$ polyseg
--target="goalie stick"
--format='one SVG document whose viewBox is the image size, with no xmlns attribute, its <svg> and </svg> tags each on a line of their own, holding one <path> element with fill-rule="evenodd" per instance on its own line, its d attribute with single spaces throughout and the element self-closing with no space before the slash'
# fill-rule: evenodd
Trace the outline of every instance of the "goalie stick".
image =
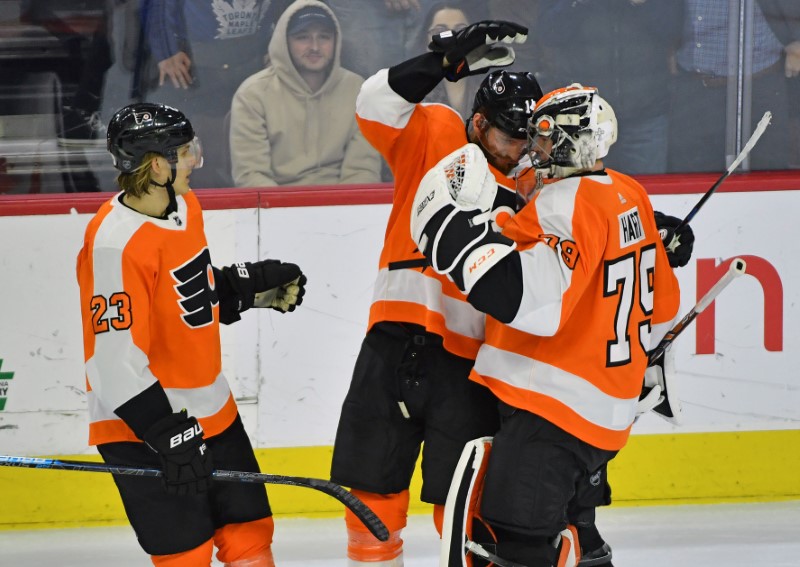
<svg viewBox="0 0 800 567">
<path fill-rule="evenodd" d="M 697 316 L 709 306 L 727 285 L 736 278 L 744 274 L 746 269 L 746 262 L 741 258 L 736 257 L 731 263 L 728 270 L 725 274 L 698 302 L 679 322 L 670 329 L 656 347 L 650 353 L 648 359 L 648 365 L 651 366 L 658 360 L 677 337 L 683 331 L 694 321 Z"/>
<path fill-rule="evenodd" d="M 229 470 L 215 470 L 212 474 L 213 480 L 222 481 L 275 484 L 297 486 L 315 489 L 336 499 L 352 511 L 372 534 L 381 541 L 387 541 L 389 536 L 388 529 L 372 510 L 358 498 L 338 484 L 321 479 Z M 114 465 L 93 462 L 37 458 L 0 455 L 0 466 L 64 470 L 87 472 L 96 472 L 147 477 L 161 477 L 164 473 L 159 469 Z"/>
<path fill-rule="evenodd" d="M 676 236 L 680 230 L 688 224 L 694 217 L 705 203 L 728 176 L 730 176 L 739 165 L 747 156 L 756 144 L 770 123 L 772 115 L 770 111 L 766 111 L 758 123 L 751 136 L 739 154 L 725 172 L 703 196 L 693 208 L 679 224 L 672 230 L 665 235 L 664 241 L 668 250 L 674 251 L 680 243 L 676 240 Z"/>
<path fill-rule="evenodd" d="M 489 561 L 490 565 L 494 565 L 497 567 L 525 567 L 525 566 L 509 560 L 504 559 L 489 551 L 479 544 L 467 539 L 464 546 L 467 551 L 472 553 L 477 556 Z"/>
</svg>

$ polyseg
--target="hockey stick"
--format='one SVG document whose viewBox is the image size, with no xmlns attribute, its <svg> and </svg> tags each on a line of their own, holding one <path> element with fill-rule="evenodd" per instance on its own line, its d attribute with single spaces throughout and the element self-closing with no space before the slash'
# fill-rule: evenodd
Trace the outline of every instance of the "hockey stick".
<svg viewBox="0 0 800 567">
<path fill-rule="evenodd" d="M 321 479 L 238 471 L 216 470 L 212 473 L 212 479 L 221 481 L 275 484 L 297 486 L 315 489 L 336 499 L 352 511 L 372 534 L 381 541 L 387 541 L 389 536 L 388 529 L 372 510 L 358 498 L 338 484 Z M 0 455 L 0 466 L 64 470 L 87 472 L 96 472 L 147 477 L 163 477 L 163 472 L 157 469 L 115 465 L 85 461 L 78 461 L 8 456 Z"/>
<path fill-rule="evenodd" d="M 694 321 L 696 317 L 708 307 L 728 284 L 738 277 L 745 273 L 746 263 L 743 259 L 737 257 L 732 261 L 728 270 L 725 274 L 698 302 L 679 322 L 670 329 L 656 347 L 650 353 L 648 359 L 648 366 L 652 366 L 664 353 L 681 332 L 682 332 Z"/>
<path fill-rule="evenodd" d="M 467 539 L 465 540 L 465 550 L 488 561 L 492 564 L 498 567 L 525 567 L 525 566 L 509 560 L 504 559 L 489 551 L 482 545 Z"/>
<path fill-rule="evenodd" d="M 700 209 L 727 177 L 731 175 L 738 166 L 746 157 L 756 144 L 770 123 L 772 115 L 770 111 L 766 111 L 760 120 L 750 138 L 736 158 L 724 173 L 704 195 L 700 200 L 679 224 L 670 232 L 665 235 L 665 244 L 668 240 L 667 250 L 673 251 L 678 247 L 679 242 L 676 238 L 677 233 L 693 219 Z"/>
</svg>

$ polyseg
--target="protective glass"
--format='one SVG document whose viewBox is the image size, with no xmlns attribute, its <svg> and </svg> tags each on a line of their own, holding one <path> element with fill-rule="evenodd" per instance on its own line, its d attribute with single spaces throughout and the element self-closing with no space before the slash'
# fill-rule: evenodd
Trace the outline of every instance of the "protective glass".
<svg viewBox="0 0 800 567">
<path fill-rule="evenodd" d="M 190 169 L 200 169 L 203 165 L 203 153 L 201 141 L 196 135 L 189 143 L 179 149 L 179 153 L 184 151 L 187 153 L 184 154 L 189 162 L 194 162 Z"/>
</svg>

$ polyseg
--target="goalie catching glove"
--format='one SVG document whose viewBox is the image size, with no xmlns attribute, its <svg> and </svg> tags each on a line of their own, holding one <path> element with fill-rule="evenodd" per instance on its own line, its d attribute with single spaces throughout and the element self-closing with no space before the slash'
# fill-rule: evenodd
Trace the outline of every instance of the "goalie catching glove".
<svg viewBox="0 0 800 567">
<path fill-rule="evenodd" d="M 411 234 L 415 242 L 437 273 L 447 274 L 462 291 L 469 292 L 477 281 L 492 267 L 515 249 L 515 243 L 491 229 L 491 213 L 497 190 L 497 185 L 483 153 L 477 145 L 469 143 L 448 155 L 428 171 L 421 181 L 414 199 L 411 216 Z"/>
<path fill-rule="evenodd" d="M 185 410 L 165 416 L 148 429 L 143 438 L 147 446 L 157 453 L 161 461 L 163 472 L 162 482 L 167 493 L 181 495 L 198 494 L 206 491 L 211 487 L 213 467 L 210 452 L 203 438 L 203 431 L 196 418 L 188 416 Z"/>
<path fill-rule="evenodd" d="M 283 263 L 277 260 L 264 260 L 252 263 L 248 262 L 238 263 L 222 269 L 222 273 L 238 298 L 237 311 L 242 312 L 252 307 L 263 308 L 271 308 L 284 313 L 294 311 L 296 307 L 300 305 L 305 291 L 304 287 L 307 280 L 298 266 L 291 263 Z"/>
<path fill-rule="evenodd" d="M 528 29 L 524 26 L 509 21 L 480 21 L 459 31 L 448 30 L 433 36 L 429 46 L 429 51 L 444 54 L 445 77 L 450 81 L 456 81 L 466 76 L 485 72 L 491 67 L 501 67 L 511 65 L 515 58 L 514 50 L 507 44 L 516 43 L 523 43 L 527 38 Z"/>
</svg>

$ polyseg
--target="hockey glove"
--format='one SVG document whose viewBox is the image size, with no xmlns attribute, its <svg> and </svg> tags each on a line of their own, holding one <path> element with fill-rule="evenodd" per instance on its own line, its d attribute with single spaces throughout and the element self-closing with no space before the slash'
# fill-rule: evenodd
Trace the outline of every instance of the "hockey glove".
<svg viewBox="0 0 800 567">
<path fill-rule="evenodd" d="M 695 238 L 692 230 L 689 225 L 683 226 L 677 234 L 673 231 L 681 224 L 681 219 L 672 216 L 666 215 L 658 211 L 654 211 L 656 223 L 661 238 L 665 245 L 669 262 L 671 267 L 683 267 L 688 263 L 691 257 Z"/>
<path fill-rule="evenodd" d="M 306 275 L 302 275 L 290 283 L 262 292 L 255 294 L 254 308 L 271 308 L 284 313 L 293 311 L 302 303 L 302 299 L 305 292 L 305 284 L 307 281 Z"/>
<path fill-rule="evenodd" d="M 528 29 L 524 26 L 511 22 L 499 21 L 481 21 L 455 32 L 448 30 L 433 36 L 428 48 L 432 52 L 444 54 L 445 77 L 450 81 L 457 81 L 466 76 L 485 72 L 491 67 L 501 67 L 511 65 L 515 58 L 514 50 L 507 44 L 524 42 L 527 38 Z"/>
<path fill-rule="evenodd" d="M 208 490 L 212 482 L 213 465 L 210 452 L 203 438 L 203 431 L 196 419 L 187 415 L 185 408 L 181 412 L 171 414 L 161 419 L 151 426 L 145 434 L 143 440 L 160 458 L 164 474 L 162 481 L 167 493 L 181 495 L 199 494 Z"/>
<path fill-rule="evenodd" d="M 491 213 L 497 189 L 496 181 L 480 148 L 474 144 L 467 144 L 444 158 L 426 173 L 421 181 L 412 206 L 411 223 L 412 238 L 437 273 L 447 274 L 461 290 L 468 293 L 477 281 L 501 259 L 511 253 L 516 246 L 512 241 L 491 229 Z"/>
<path fill-rule="evenodd" d="M 295 307 L 301 303 L 304 292 L 305 279 L 300 268 L 296 265 L 291 263 L 283 263 L 277 260 L 265 260 L 251 263 L 247 262 L 238 263 L 222 269 L 223 274 L 230 286 L 238 302 L 237 307 L 238 312 L 242 312 L 254 306 L 257 294 L 267 293 L 267 296 L 260 298 L 258 307 L 269 307 L 282 312 L 293 311 Z"/>
<path fill-rule="evenodd" d="M 676 386 L 676 381 L 672 366 L 672 358 L 671 349 L 667 349 L 664 354 L 646 369 L 643 386 L 636 412 L 637 416 L 648 411 L 652 411 L 673 425 L 679 425 L 682 412 L 682 408 Z"/>
</svg>

